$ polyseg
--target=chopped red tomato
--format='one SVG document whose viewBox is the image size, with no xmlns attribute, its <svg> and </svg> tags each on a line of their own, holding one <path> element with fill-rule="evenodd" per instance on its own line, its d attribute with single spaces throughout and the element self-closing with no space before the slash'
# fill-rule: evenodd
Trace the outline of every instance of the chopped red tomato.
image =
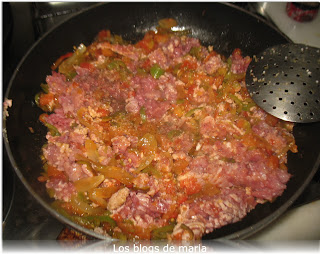
<svg viewBox="0 0 320 254">
<path fill-rule="evenodd" d="M 39 98 L 39 106 L 44 109 L 47 109 L 47 111 L 52 111 L 55 105 L 55 98 L 54 94 L 50 93 L 47 94 L 43 93 L 42 93 Z"/>
<path fill-rule="evenodd" d="M 83 68 L 87 69 L 91 71 L 95 70 L 95 68 L 92 64 L 87 62 L 84 62 L 80 64 L 80 67 Z"/>
<path fill-rule="evenodd" d="M 279 119 L 269 114 L 268 113 L 265 120 L 267 124 L 274 127 L 275 126 L 276 126 L 279 121 Z"/>
<path fill-rule="evenodd" d="M 180 180 L 180 185 L 183 190 L 184 188 L 184 190 L 187 195 L 191 195 L 200 192 L 202 187 L 201 186 L 198 182 L 196 178 L 192 177 L 190 177 L 185 179 L 181 181 Z"/>
<path fill-rule="evenodd" d="M 72 56 L 73 54 L 73 52 L 70 52 L 68 53 L 64 55 L 63 55 L 56 60 L 51 67 L 52 70 L 54 70 L 66 59 Z"/>
<path fill-rule="evenodd" d="M 136 44 L 137 47 L 141 48 L 147 53 L 151 52 L 155 45 L 154 41 L 154 37 L 155 33 L 154 31 L 150 31 L 146 33 L 143 39 Z"/>
<path fill-rule="evenodd" d="M 108 112 L 106 109 L 102 108 L 98 108 L 97 110 L 97 114 L 98 112 L 101 116 L 102 117 L 107 116 Z"/>
<path fill-rule="evenodd" d="M 181 68 L 181 69 L 188 70 L 195 70 L 197 67 L 197 62 L 195 61 L 186 60 L 182 63 Z"/>
<path fill-rule="evenodd" d="M 268 157 L 268 165 L 273 169 L 278 169 L 279 167 L 279 160 L 277 156 L 272 155 Z"/>
<path fill-rule="evenodd" d="M 111 37 L 111 33 L 110 30 L 101 30 L 98 34 L 98 39 L 99 41 L 103 41 L 106 40 L 106 39 Z"/>
<path fill-rule="evenodd" d="M 63 173 L 65 172 L 59 171 L 56 167 L 49 165 L 48 164 L 47 174 L 50 179 L 51 177 L 54 178 L 66 179 L 67 178 L 65 174 Z"/>
</svg>

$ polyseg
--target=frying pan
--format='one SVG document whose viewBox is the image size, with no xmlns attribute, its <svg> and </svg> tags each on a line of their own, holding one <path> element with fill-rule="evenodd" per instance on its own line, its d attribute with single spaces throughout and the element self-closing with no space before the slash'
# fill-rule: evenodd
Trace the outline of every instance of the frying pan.
<svg viewBox="0 0 320 254">
<path fill-rule="evenodd" d="M 3 120 L 3 131 L 4 143 L 14 170 L 27 189 L 51 214 L 62 222 L 88 235 L 98 239 L 103 237 L 70 221 L 50 208 L 51 199 L 47 195 L 44 184 L 36 181 L 42 170 L 42 165 L 40 157 L 42 147 L 45 143 L 46 128 L 37 119 L 42 112 L 34 103 L 34 96 L 40 89 L 39 85 L 44 82 L 46 75 L 51 75 L 50 66 L 59 56 L 68 52 L 81 43 L 89 45 L 100 30 L 109 29 L 116 34 L 122 35 L 124 39 L 133 42 L 140 40 L 145 32 L 156 27 L 159 19 L 171 17 L 176 19 L 181 28 L 191 30 L 193 36 L 199 38 L 204 45 L 214 45 L 214 49 L 220 53 L 229 56 L 235 47 L 242 49 L 244 55 L 252 56 L 270 46 L 288 42 L 285 36 L 259 18 L 248 13 L 230 4 L 208 3 L 105 3 L 96 5 L 67 20 L 44 35 L 28 52 L 18 66 L 9 84 L 5 97 L 13 100 L 13 105 L 8 110 L 10 116 Z M 299 151 L 297 154 L 288 153 L 288 168 L 292 176 L 284 193 L 273 202 L 259 205 L 241 221 L 221 228 L 207 235 L 202 239 L 214 239 L 218 238 L 233 239 L 243 239 L 263 228 L 282 214 L 302 192 L 318 169 L 320 161 L 320 123 L 298 124 L 294 126 L 294 134 Z"/>
</svg>

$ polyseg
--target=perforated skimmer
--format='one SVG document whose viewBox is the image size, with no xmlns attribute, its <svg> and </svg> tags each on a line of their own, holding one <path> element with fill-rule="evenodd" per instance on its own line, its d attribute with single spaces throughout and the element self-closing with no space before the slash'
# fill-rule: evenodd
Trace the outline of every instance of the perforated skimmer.
<svg viewBox="0 0 320 254">
<path fill-rule="evenodd" d="M 255 102 L 264 110 L 274 116 L 287 121 L 304 123 L 320 121 L 320 73 L 319 69 L 320 63 L 320 50 L 316 48 L 300 44 L 284 44 L 271 47 L 254 57 L 248 68 L 246 75 L 246 83 L 248 91 Z"/>
</svg>

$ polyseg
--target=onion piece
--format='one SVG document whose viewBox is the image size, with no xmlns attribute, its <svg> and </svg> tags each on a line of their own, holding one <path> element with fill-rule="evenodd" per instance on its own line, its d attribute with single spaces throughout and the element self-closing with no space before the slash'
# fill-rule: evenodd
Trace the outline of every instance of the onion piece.
<svg viewBox="0 0 320 254">
<path fill-rule="evenodd" d="M 120 186 L 111 186 L 109 187 L 95 188 L 89 191 L 88 193 L 89 199 L 96 203 L 105 208 L 107 207 L 107 203 L 106 199 L 110 198 L 112 195 L 120 189 Z"/>
<path fill-rule="evenodd" d="M 99 176 L 95 176 L 84 178 L 83 178 L 74 182 L 74 185 L 77 191 L 80 192 L 84 192 L 97 187 L 98 186 L 103 182 L 105 178 L 104 175 L 97 175 Z"/>
<path fill-rule="evenodd" d="M 80 195 L 73 195 L 70 200 L 71 205 L 77 210 L 78 210 L 84 214 L 96 215 L 101 214 L 106 210 L 101 207 L 93 207 L 88 203 L 82 200 L 79 196 Z"/>
<path fill-rule="evenodd" d="M 96 144 L 91 139 L 87 139 L 85 142 L 85 147 L 87 154 L 88 158 L 93 161 L 96 162 L 100 161 L 99 160 L 99 155 Z"/>
<path fill-rule="evenodd" d="M 113 166 L 104 166 L 100 165 L 94 168 L 101 173 L 107 178 L 115 179 L 126 185 L 131 185 L 134 177 L 128 172 L 124 169 L 119 167 Z"/>
<path fill-rule="evenodd" d="M 145 168 L 149 165 L 150 165 L 154 158 L 156 153 L 157 147 L 157 141 L 154 135 L 150 134 L 151 133 L 147 133 L 139 140 L 138 145 L 138 149 L 142 152 L 144 156 L 136 172 L 137 173 L 144 169 Z"/>
<path fill-rule="evenodd" d="M 80 44 L 71 57 L 68 58 L 62 62 L 59 66 L 59 72 L 68 76 L 69 75 L 75 72 L 74 66 L 79 65 L 84 59 L 86 50 L 86 46 L 84 44 Z"/>
</svg>

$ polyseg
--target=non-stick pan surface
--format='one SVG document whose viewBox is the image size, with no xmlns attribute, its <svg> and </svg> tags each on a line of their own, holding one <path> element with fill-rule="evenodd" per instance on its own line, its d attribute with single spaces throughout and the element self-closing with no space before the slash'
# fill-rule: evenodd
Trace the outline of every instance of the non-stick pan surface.
<svg viewBox="0 0 320 254">
<path fill-rule="evenodd" d="M 53 215 L 65 223 L 89 235 L 99 238 L 101 237 L 93 232 L 73 223 L 54 211 L 49 205 L 52 201 L 47 195 L 44 184 L 36 181 L 42 170 L 42 164 L 40 159 L 41 149 L 45 142 L 46 128 L 39 122 L 38 117 L 43 112 L 34 104 L 34 95 L 40 90 L 39 86 L 51 72 L 49 67 L 59 56 L 70 51 L 81 43 L 88 45 L 101 29 L 110 29 L 113 33 L 122 35 L 124 39 L 134 42 L 141 39 L 145 32 L 155 28 L 159 19 L 170 17 L 177 20 L 181 28 L 192 30 L 192 36 L 199 38 L 206 45 L 213 45 L 216 51 L 227 56 L 236 48 L 241 48 L 244 54 L 252 56 L 270 46 L 288 42 L 284 36 L 258 18 L 227 4 L 209 3 L 110 3 L 108 4 L 99 4 L 78 15 L 73 17 L 49 32 L 34 45 L 20 63 L 11 80 L 5 97 L 13 100 L 13 106 L 8 109 L 10 116 L 3 122 L 4 142 L 13 167 L 20 179 L 33 196 Z M 292 176 L 283 195 L 271 203 L 259 205 L 241 221 L 216 230 L 212 233 L 205 236 L 204 239 L 225 238 L 229 239 L 244 238 L 261 229 L 282 214 L 302 192 L 317 170 L 320 162 L 320 127 L 319 123 L 304 125 L 296 125 L 294 131 L 299 153 L 288 155 L 288 168 Z"/>
</svg>

